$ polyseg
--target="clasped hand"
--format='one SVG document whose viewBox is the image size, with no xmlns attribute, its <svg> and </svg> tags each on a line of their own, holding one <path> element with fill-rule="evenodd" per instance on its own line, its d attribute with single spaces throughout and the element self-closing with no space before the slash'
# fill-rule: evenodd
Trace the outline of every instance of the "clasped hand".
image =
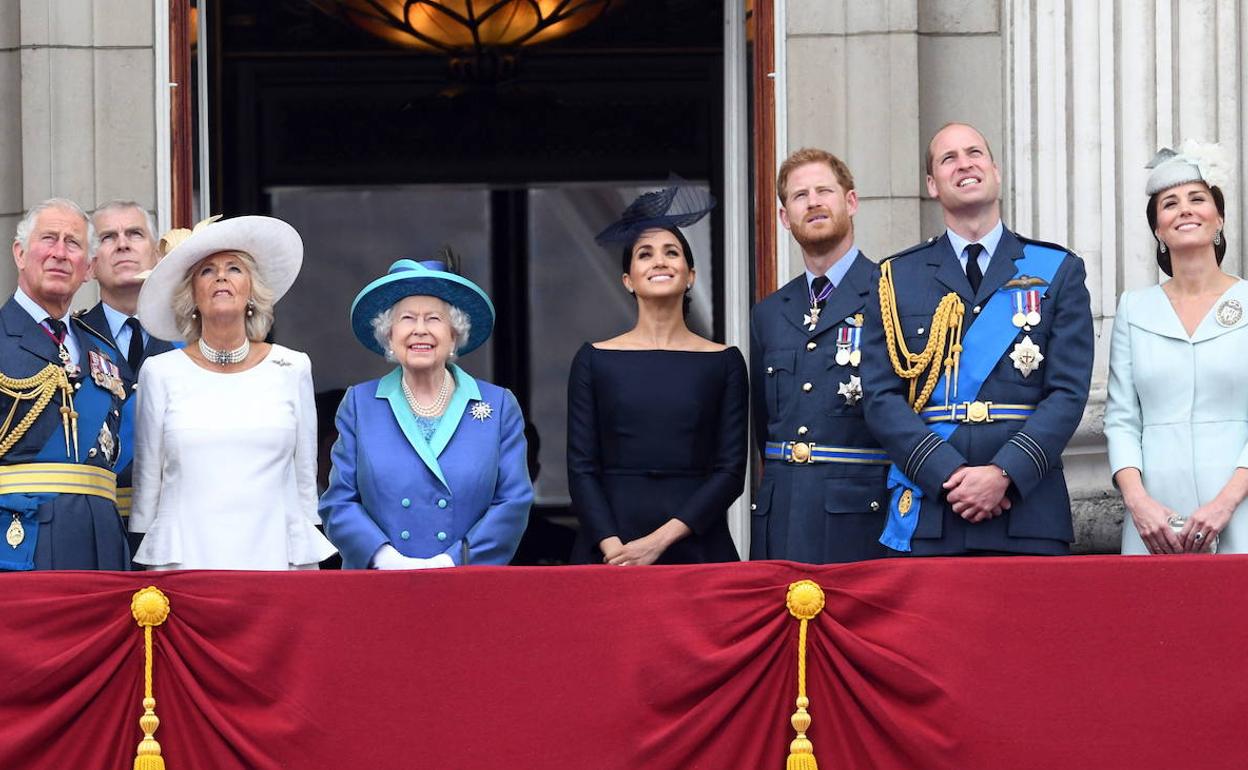
<svg viewBox="0 0 1248 770">
<path fill-rule="evenodd" d="M 942 486 L 946 491 L 946 498 L 956 513 L 968 522 L 975 523 L 987 520 L 997 516 L 1011 507 L 1011 501 L 1006 495 L 1009 485 L 1009 478 L 1001 473 L 1001 469 L 994 465 L 978 466 L 964 466 L 958 468 Z"/>
</svg>

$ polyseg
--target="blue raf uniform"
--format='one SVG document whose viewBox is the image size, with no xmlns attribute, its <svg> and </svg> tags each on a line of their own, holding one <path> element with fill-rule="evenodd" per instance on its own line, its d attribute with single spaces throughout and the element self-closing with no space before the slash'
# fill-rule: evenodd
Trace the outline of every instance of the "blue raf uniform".
<svg viewBox="0 0 1248 770">
<path fill-rule="evenodd" d="M 118 434 L 125 391 L 116 362 L 119 356 L 104 336 L 78 318 L 70 318 L 66 350 L 77 353 L 78 373 L 66 375 L 56 338 L 32 315 L 40 309 L 25 295 L 10 299 L 0 310 L 0 371 L 5 379 L 0 408 L 13 417 L 0 441 L 0 529 L 6 530 L 6 544 L 0 544 L 0 569 L 129 569 L 130 558 L 125 529 L 116 507 L 116 479 L 113 469 L 120 451 Z M 33 397 L 14 402 L 14 393 L 29 394 L 41 386 L 50 392 L 49 400 Z M 32 410 L 39 410 L 32 422 L 22 427 Z"/>
<path fill-rule="evenodd" d="M 866 426 L 861 398 L 863 390 L 858 364 L 867 342 L 862 338 L 861 323 L 869 298 L 875 265 L 853 247 L 827 273 L 835 286 L 810 329 L 811 294 L 809 274 L 798 277 L 753 307 L 751 319 L 751 384 L 757 448 L 764 459 L 762 480 L 752 505 L 751 559 L 783 559 L 811 563 L 847 562 L 884 556 L 887 550 L 878 542 L 888 498 L 886 483 L 887 457 Z"/>
<path fill-rule="evenodd" d="M 401 368 L 384 377 L 349 388 L 339 408 L 336 423 L 340 435 L 332 451 L 333 471 L 319 505 L 328 538 L 340 549 L 344 568 L 367 568 L 377 549 L 388 543 L 405 556 L 424 558 L 447 554 L 455 564 L 508 564 L 525 529 L 533 494 L 528 472 L 523 418 L 513 394 L 501 387 L 474 379 L 457 366 L 451 365 L 457 387 L 435 431 L 427 440 L 401 389 Z"/>
<path fill-rule="evenodd" d="M 990 553 L 1066 554 L 1073 536 L 1070 504 L 1060 455 L 1080 422 L 1089 391 L 1094 342 L 1084 262 L 1062 247 L 1020 237 L 999 225 L 981 240 L 988 262 L 978 291 L 974 294 L 958 254 L 965 242 L 951 232 L 894 256 L 881 270 L 891 275 L 891 293 L 881 280 L 874 283 L 864 334 L 863 381 L 866 417 L 895 464 L 890 470 L 890 512 L 882 541 L 897 551 L 923 555 Z M 947 346 L 933 357 L 941 375 L 917 414 L 912 405 L 910 381 L 899 376 L 889 355 L 885 324 L 912 354 L 924 350 L 932 336 L 944 332 L 932 323 L 939 304 L 952 292 L 962 328 L 960 360 Z M 960 465 L 997 465 L 1008 474 L 1011 508 L 995 518 L 972 524 L 961 518 L 945 500 L 942 485 Z M 927 378 L 919 376 L 915 389 L 921 394 Z M 882 308 L 880 294 L 892 293 Z"/>
<path fill-rule="evenodd" d="M 81 318 L 86 325 L 98 331 L 119 354 L 117 364 L 121 370 L 128 398 L 123 402 L 120 432 L 120 452 L 116 467 L 118 492 L 118 509 L 123 519 L 129 516 L 132 497 L 132 462 L 134 451 L 134 405 L 138 402 L 134 395 L 138 379 L 138 371 L 132 371 L 125 356 L 129 348 L 129 335 L 134 332 L 125 325 L 128 316 L 99 302 L 91 309 L 82 313 Z M 173 343 L 145 334 L 139 369 L 146 358 L 174 349 Z"/>
</svg>

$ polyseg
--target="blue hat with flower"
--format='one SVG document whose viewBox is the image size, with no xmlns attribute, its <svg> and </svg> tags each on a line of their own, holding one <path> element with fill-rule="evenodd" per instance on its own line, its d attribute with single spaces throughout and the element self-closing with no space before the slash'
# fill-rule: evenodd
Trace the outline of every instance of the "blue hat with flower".
<svg viewBox="0 0 1248 770">
<path fill-rule="evenodd" d="M 360 291 L 353 302 L 351 310 L 352 329 L 358 340 L 369 350 L 384 355 L 385 351 L 379 346 L 373 331 L 372 321 L 378 314 L 392 307 L 404 298 L 412 296 L 432 296 L 440 298 L 467 315 L 471 324 L 469 339 L 455 351 L 462 356 L 483 344 L 491 334 L 495 318 L 494 307 L 485 292 L 469 279 L 447 270 L 444 262 L 437 260 L 417 261 L 409 259 L 399 259 L 390 266 L 387 274 L 371 282 Z"/>
</svg>

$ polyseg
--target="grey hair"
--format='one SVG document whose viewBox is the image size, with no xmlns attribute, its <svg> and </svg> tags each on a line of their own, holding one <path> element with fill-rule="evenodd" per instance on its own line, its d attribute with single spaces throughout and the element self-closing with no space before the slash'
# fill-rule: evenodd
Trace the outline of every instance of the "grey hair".
<svg viewBox="0 0 1248 770">
<path fill-rule="evenodd" d="M 87 227 L 87 243 L 83 245 L 87 251 L 88 261 L 93 260 L 97 246 L 94 226 L 91 218 L 78 203 L 66 198 L 53 197 L 42 201 L 28 210 L 23 218 L 17 225 L 14 238 L 14 244 L 20 244 L 24 251 L 29 249 L 29 239 L 32 234 L 36 220 L 42 212 L 52 209 L 61 209 L 73 212 L 83 219 Z"/>
<path fill-rule="evenodd" d="M 385 351 L 385 359 L 390 362 L 396 362 L 397 358 L 390 346 L 390 340 L 394 319 L 394 304 L 377 314 L 370 322 L 374 333 L 374 337 L 381 349 Z M 459 308 L 443 300 L 449 309 L 450 324 L 454 335 L 455 344 L 447 361 L 455 361 L 458 356 L 457 350 L 467 344 L 471 331 L 471 324 L 470 317 Z"/>
<path fill-rule="evenodd" d="M 193 283 L 198 267 L 206 260 L 219 254 L 232 254 L 239 258 L 248 271 L 251 283 L 252 315 L 244 317 L 246 338 L 254 342 L 263 341 L 271 329 L 275 315 L 274 308 L 275 304 L 274 293 L 263 280 L 254 258 L 246 252 L 234 250 L 223 250 L 209 255 L 192 265 L 177 285 L 173 296 L 172 307 L 179 331 L 188 342 L 196 342 L 202 335 L 202 319 L 195 304 Z"/>
<path fill-rule="evenodd" d="M 155 222 L 150 212 L 145 208 L 135 201 L 122 199 L 113 199 L 100 205 L 91 213 L 92 221 L 100 214 L 107 211 L 137 209 L 143 214 L 148 234 L 154 244 L 157 239 Z"/>
</svg>

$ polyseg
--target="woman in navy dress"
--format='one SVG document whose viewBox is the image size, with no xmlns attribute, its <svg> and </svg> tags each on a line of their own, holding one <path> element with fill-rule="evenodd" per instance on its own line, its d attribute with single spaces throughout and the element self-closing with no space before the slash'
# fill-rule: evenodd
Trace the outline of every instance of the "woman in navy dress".
<svg viewBox="0 0 1248 770">
<path fill-rule="evenodd" d="M 598 236 L 599 243 L 622 243 L 623 284 L 638 302 L 638 321 L 632 329 L 614 338 L 582 346 L 572 363 L 568 404 L 568 471 L 572 507 L 582 525 L 573 552 L 573 562 L 625 565 L 735 561 L 739 558 L 727 526 L 726 509 L 743 493 L 747 447 L 748 388 L 745 362 L 739 350 L 700 337 L 685 324 L 689 292 L 695 280 L 693 253 L 679 227 L 693 224 L 715 205 L 709 194 L 681 184 L 659 192 L 645 194 L 631 204 L 621 219 Z"/>
</svg>

